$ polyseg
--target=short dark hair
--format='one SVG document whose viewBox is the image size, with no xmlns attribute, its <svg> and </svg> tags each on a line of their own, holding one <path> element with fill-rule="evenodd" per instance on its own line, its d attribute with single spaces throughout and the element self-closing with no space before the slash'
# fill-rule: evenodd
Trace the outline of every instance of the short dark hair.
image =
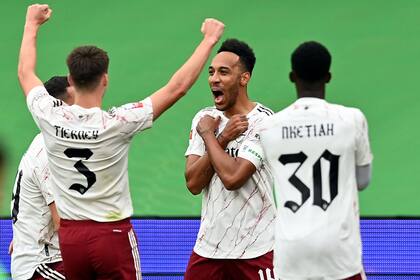
<svg viewBox="0 0 420 280">
<path fill-rule="evenodd" d="M 48 93 L 55 98 L 63 100 L 67 97 L 67 89 L 70 85 L 69 86 L 68 80 L 66 76 L 53 76 L 53 77 L 48 80 L 48 81 L 44 82 L 44 85 Z"/>
<path fill-rule="evenodd" d="M 252 74 L 253 69 L 256 61 L 256 58 L 253 49 L 246 43 L 245 42 L 234 39 L 231 38 L 224 41 L 221 46 L 218 50 L 217 53 L 224 52 L 231 52 L 239 56 L 240 60 L 240 61 L 246 70 Z"/>
<path fill-rule="evenodd" d="M 291 59 L 292 69 L 298 77 L 304 81 L 309 82 L 317 82 L 321 80 L 326 77 L 329 72 L 331 64 L 331 56 L 327 48 L 321 44 L 317 42 L 313 41 L 309 41 L 303 43 L 296 48 L 292 54 Z"/>
<path fill-rule="evenodd" d="M 103 50 L 95 46 L 82 46 L 75 49 L 71 52 L 67 58 L 67 65 L 72 79 L 76 87 L 82 89 L 93 89 L 99 84 L 100 78 L 102 75 L 108 72 L 109 59 L 107 53 Z"/>
</svg>

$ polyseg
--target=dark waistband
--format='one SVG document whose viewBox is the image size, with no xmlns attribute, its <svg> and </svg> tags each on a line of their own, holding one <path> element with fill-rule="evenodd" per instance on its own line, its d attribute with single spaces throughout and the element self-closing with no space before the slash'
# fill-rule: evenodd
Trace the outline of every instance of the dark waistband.
<svg viewBox="0 0 420 280">
<path fill-rule="evenodd" d="M 130 225 L 131 225 L 130 218 L 128 218 L 121 220 L 117 221 L 105 222 L 100 222 L 92 220 L 74 220 L 60 219 L 60 226 L 75 226 L 79 227 L 90 226 L 96 226 L 98 227 L 103 226 L 107 227 L 108 226 Z"/>
</svg>

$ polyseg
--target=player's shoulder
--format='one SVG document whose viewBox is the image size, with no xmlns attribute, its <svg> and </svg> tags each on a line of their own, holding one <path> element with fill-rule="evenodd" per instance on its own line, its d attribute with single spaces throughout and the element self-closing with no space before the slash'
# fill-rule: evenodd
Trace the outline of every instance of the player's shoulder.
<svg viewBox="0 0 420 280">
<path fill-rule="evenodd" d="M 328 109 L 333 110 L 341 111 L 350 114 L 360 114 L 361 112 L 361 110 L 355 107 L 347 106 L 341 104 L 333 103 L 326 101 L 327 107 Z"/>
<path fill-rule="evenodd" d="M 354 119 L 358 121 L 365 119 L 365 116 L 361 109 L 354 107 L 342 105 L 340 104 L 328 103 L 328 106 L 333 109 L 334 109 L 340 113 L 341 115 L 345 115 L 347 118 Z"/>
<path fill-rule="evenodd" d="M 194 119 L 201 119 L 203 116 L 208 115 L 215 117 L 216 116 L 222 115 L 224 113 L 221 111 L 217 110 L 215 106 L 208 106 L 210 107 L 206 107 L 200 110 L 195 114 Z"/>
<path fill-rule="evenodd" d="M 33 139 L 29 147 L 27 152 L 34 153 L 32 154 L 37 154 L 39 151 L 44 149 L 45 145 L 44 139 L 42 135 L 42 133 L 38 133 Z"/>
<path fill-rule="evenodd" d="M 256 102 L 255 112 L 260 115 L 264 117 L 268 117 L 274 115 L 274 111 L 272 110 L 268 107 L 258 102 Z"/>
<path fill-rule="evenodd" d="M 45 164 L 47 160 L 47 156 L 45 148 L 45 144 L 44 139 L 41 133 L 39 133 L 39 134 L 35 136 L 28 148 L 22 157 L 21 162 L 21 164 L 25 164 L 25 166 L 35 167 L 41 164 Z"/>
</svg>

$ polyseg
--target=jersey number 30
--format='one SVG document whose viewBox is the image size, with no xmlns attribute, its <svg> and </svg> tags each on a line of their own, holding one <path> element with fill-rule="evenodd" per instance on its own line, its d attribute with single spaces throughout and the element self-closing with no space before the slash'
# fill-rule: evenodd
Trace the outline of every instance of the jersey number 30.
<svg viewBox="0 0 420 280">
<path fill-rule="evenodd" d="M 337 195 L 338 193 L 338 178 L 339 156 L 333 154 L 329 151 L 325 150 L 312 167 L 313 171 L 313 193 L 314 191 L 313 205 L 318 206 L 325 211 Z M 287 154 L 279 156 L 279 161 L 284 165 L 291 163 L 301 163 L 288 180 L 301 194 L 301 203 L 299 204 L 293 201 L 286 201 L 284 206 L 288 208 L 295 213 L 307 201 L 310 196 L 310 189 L 295 175 L 307 158 L 307 155 L 301 151 L 301 152 L 293 154 Z M 330 201 L 328 202 L 322 198 L 322 186 L 321 163 L 321 158 L 330 162 L 329 178 L 330 196 Z"/>
<path fill-rule="evenodd" d="M 94 173 L 88 169 L 88 167 L 83 164 L 82 160 L 78 160 L 74 165 L 78 172 L 82 174 L 86 177 L 87 181 L 87 187 L 77 183 L 71 184 L 70 189 L 77 191 L 82 195 L 88 191 L 91 186 L 96 182 L 96 177 L 95 173 Z M 93 152 L 89 149 L 85 149 L 67 148 L 64 152 L 65 155 L 70 158 L 82 158 L 87 160 L 88 159 L 93 155 Z"/>
</svg>

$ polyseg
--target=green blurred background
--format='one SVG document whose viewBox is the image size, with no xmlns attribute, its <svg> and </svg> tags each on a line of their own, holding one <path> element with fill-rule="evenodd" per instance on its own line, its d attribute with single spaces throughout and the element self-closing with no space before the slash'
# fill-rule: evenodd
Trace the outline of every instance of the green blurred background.
<svg viewBox="0 0 420 280">
<path fill-rule="evenodd" d="M 62 0 L 48 2 L 53 10 L 53 18 L 40 30 L 38 47 L 38 74 L 44 81 L 53 75 L 66 74 L 65 58 L 74 47 L 84 44 L 94 44 L 108 51 L 110 58 L 110 85 L 104 101 L 104 108 L 142 99 L 165 84 L 172 74 L 187 58 L 201 39 L 200 26 L 204 17 L 215 17 L 225 22 L 226 30 L 223 39 L 234 37 L 244 40 L 253 47 L 258 59 L 249 89 L 250 97 L 277 111 L 295 100 L 294 87 L 288 80 L 290 54 L 299 43 L 308 40 L 317 40 L 326 45 L 333 55 L 333 79 L 327 90 L 328 101 L 361 108 L 368 118 L 374 156 L 374 177 L 370 188 L 361 193 L 361 214 L 365 216 L 420 216 L 419 114 L 420 110 L 419 92 L 420 38 L 420 0 L 387 1 L 371 0 L 338 1 L 334 0 L 268 0 L 158 1 L 131 0 L 111 1 Z M 190 194 L 184 184 L 184 156 L 192 118 L 199 109 L 212 103 L 205 70 L 188 95 L 157 121 L 151 129 L 134 138 L 130 153 L 129 171 L 135 215 L 148 216 L 196 216 L 200 215 L 201 199 Z M 27 109 L 17 79 L 17 61 L 26 8 L 30 1 L 2 0 L 0 54 L 1 99 L 0 138 L 7 147 L 9 159 L 4 193 L 0 208 L 0 216 L 8 216 L 13 181 L 19 160 L 38 131 Z"/>
</svg>

